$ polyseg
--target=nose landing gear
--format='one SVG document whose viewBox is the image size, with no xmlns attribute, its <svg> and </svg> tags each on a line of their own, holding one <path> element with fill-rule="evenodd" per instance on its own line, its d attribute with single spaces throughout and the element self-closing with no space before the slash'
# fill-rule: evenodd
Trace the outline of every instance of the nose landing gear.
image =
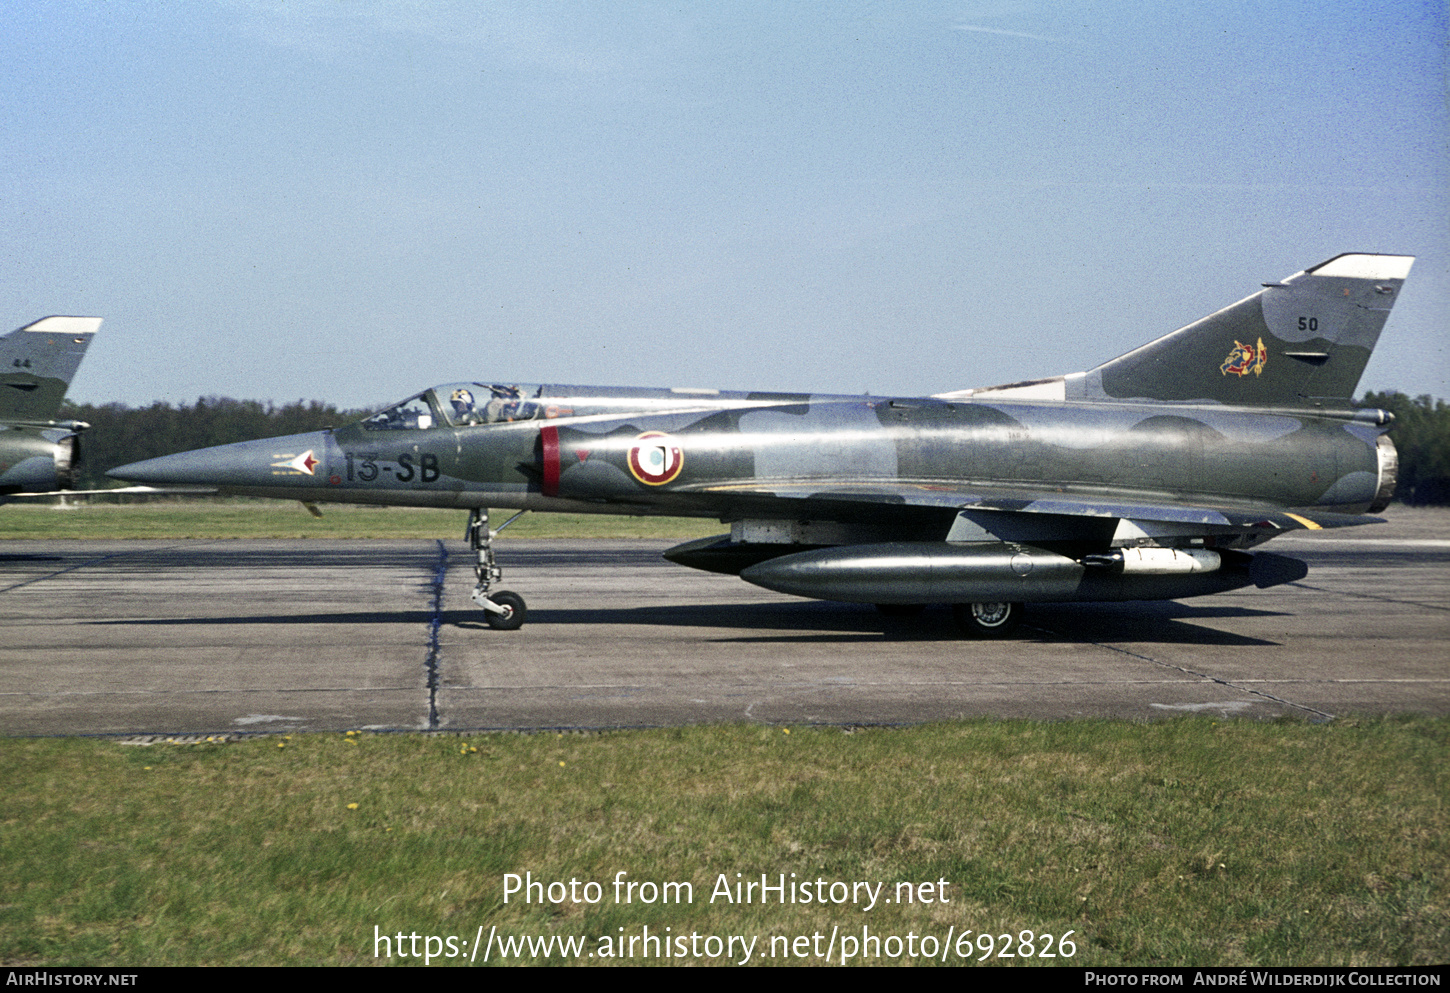
<svg viewBox="0 0 1450 993">
<path fill-rule="evenodd" d="M 490 530 L 488 512 L 486 508 L 475 508 L 471 510 L 465 536 L 476 555 L 475 571 L 478 582 L 471 595 L 472 601 L 486 611 L 485 619 L 489 626 L 498 630 L 517 630 L 524 624 L 527 614 L 525 600 L 517 594 L 506 590 L 489 593 L 490 585 L 501 580 L 502 571 L 496 562 L 492 546 L 493 537 L 528 511 L 521 511 L 511 517 L 496 530 Z"/>
</svg>

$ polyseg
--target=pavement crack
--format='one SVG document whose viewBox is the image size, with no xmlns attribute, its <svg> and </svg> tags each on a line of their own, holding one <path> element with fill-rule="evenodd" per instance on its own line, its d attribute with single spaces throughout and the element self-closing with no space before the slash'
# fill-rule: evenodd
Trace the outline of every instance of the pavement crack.
<svg viewBox="0 0 1450 993">
<path fill-rule="evenodd" d="M 438 555 L 430 582 L 431 596 L 427 655 L 425 660 L 426 682 L 428 693 L 428 730 L 437 730 L 441 724 L 437 703 L 440 680 L 441 651 L 439 638 L 444 590 L 448 561 L 448 552 L 442 540 L 437 540 Z"/>
<path fill-rule="evenodd" d="M 51 579 L 69 572 L 81 569 L 113 559 L 149 554 L 159 551 L 164 551 L 181 546 L 171 545 L 159 549 L 151 548 L 118 551 L 96 557 L 38 576 L 17 582 L 5 587 L 0 587 L 0 595 L 25 586 Z"/>
<path fill-rule="evenodd" d="M 1450 611 L 1450 607 L 1419 601 L 1359 592 L 1334 589 L 1322 587 L 1300 582 L 1295 582 L 1288 585 L 1307 590 L 1335 595 L 1373 600 L 1419 607 L 1431 610 Z"/>
<path fill-rule="evenodd" d="M 1224 686 L 1240 692 L 1255 695 L 1282 705 L 1316 715 L 1327 721 L 1336 720 L 1335 715 L 1282 698 L 1270 693 L 1245 686 L 1202 672 L 1172 663 L 1162 661 L 1155 658 L 1102 642 L 1090 641 L 1089 644 L 1173 670 Z M 1063 637 L 1062 633 L 1046 628 L 1032 626 L 1037 630 Z"/>
<path fill-rule="evenodd" d="M 60 575 L 117 557 L 127 553 L 115 553 L 81 562 L 76 564 L 44 575 L 31 578 L 0 589 L 0 593 L 6 593 L 24 586 L 50 579 Z"/>
</svg>

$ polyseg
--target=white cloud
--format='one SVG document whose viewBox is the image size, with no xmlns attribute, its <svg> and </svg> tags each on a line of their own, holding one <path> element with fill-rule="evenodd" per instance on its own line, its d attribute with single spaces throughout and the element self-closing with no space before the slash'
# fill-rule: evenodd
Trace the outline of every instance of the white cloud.
<svg viewBox="0 0 1450 993">
<path fill-rule="evenodd" d="M 1023 38 L 1052 43 L 1073 43 L 1069 39 L 1057 38 L 1025 32 L 974 25 L 957 24 L 952 26 L 952 30 Z"/>
</svg>

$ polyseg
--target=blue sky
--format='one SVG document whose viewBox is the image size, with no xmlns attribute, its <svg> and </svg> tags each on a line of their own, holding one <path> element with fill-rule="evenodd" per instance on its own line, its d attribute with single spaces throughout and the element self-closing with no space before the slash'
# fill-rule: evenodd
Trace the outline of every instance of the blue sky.
<svg viewBox="0 0 1450 993">
<path fill-rule="evenodd" d="M 1438 2 L 1316 4 L 1293 2 L 540 3 L 272 0 L 100 3 L 18 2 L 0 11 L 0 245 L 0 323 L 8 329 L 55 312 L 107 318 L 70 394 L 84 402 L 190 401 L 201 395 L 372 406 L 455 379 L 921 394 L 1085 369 L 1345 250 L 1412 254 L 1420 257 L 1361 386 L 1449 396 L 1450 219 L 1445 6 Z"/>
</svg>

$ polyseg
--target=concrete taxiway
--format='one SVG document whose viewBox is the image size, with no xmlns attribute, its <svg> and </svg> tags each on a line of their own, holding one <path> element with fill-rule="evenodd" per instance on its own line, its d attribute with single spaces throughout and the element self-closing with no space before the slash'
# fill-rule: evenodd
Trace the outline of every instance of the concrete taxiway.
<svg viewBox="0 0 1450 993">
<path fill-rule="evenodd" d="M 1269 547 L 1308 560 L 1312 571 L 1302 583 L 1179 602 L 1036 606 L 1015 641 L 974 641 L 959 637 L 945 608 L 890 622 L 868 607 L 799 600 L 661 561 L 665 541 L 501 541 L 505 585 L 528 598 L 530 622 L 518 632 L 494 632 L 468 600 L 472 561 L 463 543 L 424 541 L 9 541 L 0 548 L 0 730 L 9 735 L 180 733 L 368 728 L 423 729 L 637 726 L 719 721 L 893 723 L 973 716 L 1148 719 L 1186 713 L 1265 718 L 1290 715 L 1319 720 L 1348 713 L 1450 713 L 1450 513 L 1398 511 L 1387 525 L 1281 538 Z"/>
</svg>

